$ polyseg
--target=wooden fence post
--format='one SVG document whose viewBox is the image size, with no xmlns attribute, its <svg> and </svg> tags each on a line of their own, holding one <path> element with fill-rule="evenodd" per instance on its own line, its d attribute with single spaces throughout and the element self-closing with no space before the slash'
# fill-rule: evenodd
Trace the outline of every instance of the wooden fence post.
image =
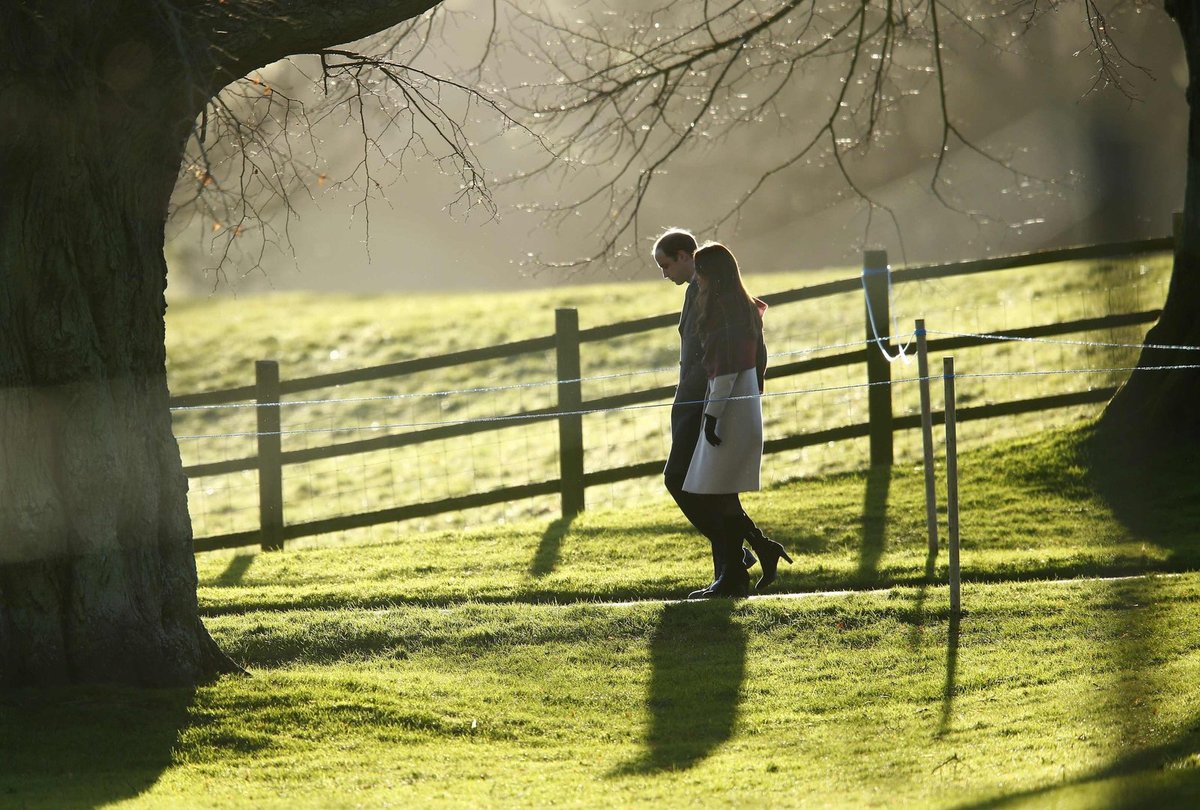
<svg viewBox="0 0 1200 810">
<path fill-rule="evenodd" d="M 918 365 L 924 471 L 928 544 L 928 551 L 931 556 L 936 556 L 938 552 L 938 539 L 932 422 L 930 385 L 926 334 L 924 319 L 916 319 L 915 329 L 918 351 Z"/>
<path fill-rule="evenodd" d="M 278 362 L 271 360 L 256 361 L 257 461 L 258 465 L 261 547 L 263 551 L 279 550 L 283 548 L 282 530 L 284 525 L 283 518 L 280 394 Z"/>
<path fill-rule="evenodd" d="M 580 411 L 582 403 L 579 323 L 577 309 L 560 307 L 556 312 L 556 340 L 558 409 L 562 415 Z M 581 414 L 559 416 L 561 505 L 563 519 L 571 520 L 585 509 L 584 456 Z"/>
<path fill-rule="evenodd" d="M 884 353 L 891 354 L 889 296 L 889 270 L 886 251 L 870 250 L 864 252 L 863 273 L 866 319 L 868 394 L 870 465 L 892 465 L 894 457 L 893 453 L 892 408 L 890 363 Z"/>
<path fill-rule="evenodd" d="M 960 588 L 958 476 L 957 459 L 955 385 L 954 360 L 951 356 L 943 358 L 943 372 L 945 397 L 946 463 L 947 488 L 948 539 L 949 588 L 950 592 L 950 607 L 952 615 L 958 615 L 961 609 Z"/>
</svg>

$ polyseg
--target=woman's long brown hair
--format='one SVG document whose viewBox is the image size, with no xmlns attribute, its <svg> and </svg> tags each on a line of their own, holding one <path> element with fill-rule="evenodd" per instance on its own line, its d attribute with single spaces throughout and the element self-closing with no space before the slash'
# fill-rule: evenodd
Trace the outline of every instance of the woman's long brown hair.
<svg viewBox="0 0 1200 810">
<path fill-rule="evenodd" d="M 757 312 L 757 306 L 744 285 L 737 262 L 731 251 L 721 243 L 713 242 L 704 245 L 698 249 L 694 255 L 696 273 L 707 280 L 707 288 L 702 290 L 697 301 L 698 310 L 697 327 L 702 336 L 709 330 L 709 315 L 712 301 L 729 296 L 735 302 L 734 306 L 744 306 L 748 312 Z M 749 323 L 755 323 L 752 318 Z"/>
</svg>

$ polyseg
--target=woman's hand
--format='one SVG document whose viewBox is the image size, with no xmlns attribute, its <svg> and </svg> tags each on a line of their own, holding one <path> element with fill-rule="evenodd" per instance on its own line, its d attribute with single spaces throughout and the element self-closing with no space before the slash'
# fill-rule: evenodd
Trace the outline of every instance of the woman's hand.
<svg viewBox="0 0 1200 810">
<path fill-rule="evenodd" d="M 721 438 L 717 435 L 716 429 L 717 423 L 717 417 L 706 414 L 704 430 L 706 440 L 713 446 L 719 446 L 722 442 Z"/>
</svg>

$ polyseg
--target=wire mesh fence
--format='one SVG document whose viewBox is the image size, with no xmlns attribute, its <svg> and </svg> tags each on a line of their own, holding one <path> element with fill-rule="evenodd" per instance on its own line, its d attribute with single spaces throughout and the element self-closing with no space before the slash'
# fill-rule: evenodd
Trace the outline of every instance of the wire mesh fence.
<svg viewBox="0 0 1200 810">
<path fill-rule="evenodd" d="M 281 489 L 288 531 L 308 524 L 343 538 L 393 538 L 402 532 L 558 516 L 560 507 L 559 388 L 553 336 L 520 343 L 529 349 L 440 367 L 432 357 L 419 369 L 344 381 L 325 374 L 326 386 L 294 391 L 273 403 L 235 402 L 181 405 L 173 410 L 184 464 L 195 477 L 188 496 L 195 535 L 213 546 L 254 543 L 260 516 L 257 410 L 271 405 L 280 409 Z M 887 322 L 872 324 L 892 351 L 890 397 L 895 424 L 912 423 L 919 410 L 911 329 L 915 318 L 925 318 L 931 340 L 974 342 L 955 349 L 960 409 L 1025 400 L 1051 393 L 1084 393 L 1116 386 L 1136 361 L 1145 325 L 1165 296 L 1170 261 L 1159 240 L 1124 248 L 1126 258 L 998 268 L 987 273 L 920 278 L 890 285 Z M 828 294 L 810 297 L 793 290 L 767 312 L 767 337 L 773 358 L 762 408 L 768 445 L 792 438 L 763 459 L 764 484 L 863 467 L 871 461 L 870 443 L 862 432 L 807 444 L 804 438 L 872 421 L 864 359 L 875 348 L 865 338 L 861 287 L 846 283 Z M 588 504 L 621 505 L 662 495 L 657 476 L 670 445 L 670 398 L 677 375 L 678 342 L 671 316 L 659 316 L 653 326 L 584 341 L 580 357 L 581 421 Z M 963 444 L 1014 436 L 1094 414 L 1099 406 L 1092 402 L 961 424 L 960 440 Z M 1037 325 L 1066 323 L 1121 313 L 1140 313 L 1142 319 L 1099 327 L 1065 337 L 1018 341 L 1003 332 Z M 887 425 L 898 464 L 920 460 L 920 431 Z M 1035 280 L 1054 272 L 1057 291 L 1044 295 Z M 379 524 L 350 521 L 339 529 L 337 519 L 379 515 Z M 487 493 L 507 494 L 489 503 Z"/>
</svg>

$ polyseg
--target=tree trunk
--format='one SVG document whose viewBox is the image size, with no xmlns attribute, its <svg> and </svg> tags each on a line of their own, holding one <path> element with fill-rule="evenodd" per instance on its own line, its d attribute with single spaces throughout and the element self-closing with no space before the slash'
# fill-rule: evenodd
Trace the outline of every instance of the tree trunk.
<svg viewBox="0 0 1200 810">
<path fill-rule="evenodd" d="M 1137 368 L 1109 403 L 1100 421 L 1101 433 L 1151 453 L 1192 446 L 1200 439 L 1200 368 L 1159 369 L 1164 366 L 1200 366 L 1200 351 L 1154 348 L 1143 349 Z M 1147 344 L 1200 347 L 1200 11 L 1195 0 L 1167 0 L 1166 9 L 1178 25 L 1184 42 L 1189 75 L 1187 101 L 1189 108 L 1189 131 L 1187 145 L 1187 174 L 1181 227 L 1177 235 L 1173 270 L 1162 315 L 1144 340 Z"/>
<path fill-rule="evenodd" d="M 85 682 L 189 685 L 238 667 L 221 653 L 199 620 L 187 487 L 170 421 L 164 350 L 164 225 L 185 142 L 204 105 L 227 83 L 270 61 L 367 36 L 436 7 L 438 0 L 264 0 L 255 3 L 57 0 L 50 2 L 0 2 L 0 686 Z"/>
<path fill-rule="evenodd" d="M 149 685 L 186 685 L 238 668 L 220 652 L 199 619 L 186 480 L 171 428 L 165 370 L 164 328 L 166 267 L 162 252 L 166 211 L 195 106 L 195 92 L 170 76 L 173 63 L 148 34 L 140 40 L 129 25 L 117 36 L 87 35 L 88 19 L 47 19 L 53 13 L 18 4 L 0 13 L 9 49 L 0 59 L 0 494 L 0 686 L 103 682 Z"/>
</svg>

